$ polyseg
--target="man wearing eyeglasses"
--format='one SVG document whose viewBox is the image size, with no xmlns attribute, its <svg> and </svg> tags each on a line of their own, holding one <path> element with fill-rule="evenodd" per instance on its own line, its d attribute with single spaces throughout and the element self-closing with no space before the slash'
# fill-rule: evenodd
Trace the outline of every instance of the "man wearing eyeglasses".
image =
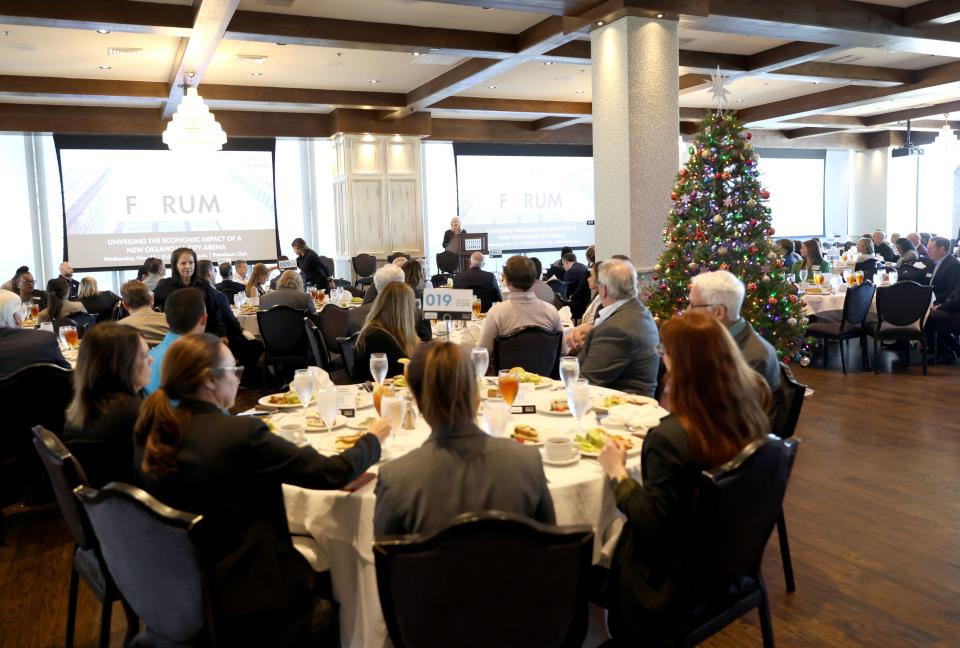
<svg viewBox="0 0 960 648">
<path fill-rule="evenodd" d="M 727 271 L 703 272 L 692 279 L 689 290 L 689 309 L 704 309 L 725 325 L 737 344 L 748 364 L 763 377 L 772 391 L 780 386 L 780 376 L 779 363 L 776 352 L 771 344 L 759 336 L 749 323 L 740 315 L 745 292 L 745 287 L 741 280 Z"/>
</svg>

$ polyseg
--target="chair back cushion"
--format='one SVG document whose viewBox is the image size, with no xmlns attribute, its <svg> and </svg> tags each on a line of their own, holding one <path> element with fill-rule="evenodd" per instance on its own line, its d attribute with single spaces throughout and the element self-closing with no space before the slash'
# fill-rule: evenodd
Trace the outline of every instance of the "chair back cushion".
<svg viewBox="0 0 960 648">
<path fill-rule="evenodd" d="M 373 547 L 381 605 L 392 642 L 397 647 L 444 647 L 535 646 L 542 647 L 581 646 L 586 632 L 587 584 L 592 555 L 593 537 L 591 527 L 559 527 L 543 525 L 518 515 L 499 512 L 460 515 L 446 528 L 434 534 L 381 539 Z"/>
<path fill-rule="evenodd" d="M 863 325 L 867 317 L 875 295 L 876 289 L 875 285 L 870 281 L 858 286 L 848 287 L 844 300 L 844 306 L 842 319 L 844 323 L 848 325 L 859 326 Z"/>
<path fill-rule="evenodd" d="M 97 323 L 97 316 L 93 314 L 80 312 L 76 312 L 67 317 L 62 317 L 56 324 L 55 328 L 59 333 L 59 327 L 63 325 L 72 326 L 76 328 L 78 334 L 78 338 L 82 339 L 88 329 Z"/>
<path fill-rule="evenodd" d="M 287 355 L 303 355 L 306 359 L 307 349 L 307 342 L 305 330 L 302 321 L 307 314 L 306 310 L 293 308 L 288 306 L 278 305 L 257 313 L 258 324 L 262 340 L 267 354 L 272 356 Z"/>
<path fill-rule="evenodd" d="M 74 495 L 74 489 L 88 483 L 82 467 L 69 450 L 56 435 L 40 426 L 35 426 L 33 430 L 34 437 L 33 444 L 48 474 L 63 517 L 77 546 L 83 549 L 90 549 L 94 544 L 94 539 L 85 513 Z"/>
<path fill-rule="evenodd" d="M 326 256 L 320 255 L 319 258 L 321 264 L 325 270 L 329 278 L 333 278 L 335 271 L 335 265 L 334 260 Z M 317 288 L 322 289 L 326 289 L 326 286 L 317 286 Z"/>
<path fill-rule="evenodd" d="M 362 253 L 352 258 L 352 263 L 354 271 L 358 277 L 370 277 L 376 272 L 376 257 L 372 255 L 364 253 Z"/>
<path fill-rule="evenodd" d="M 783 501 L 799 440 L 795 439 L 782 440 L 772 435 L 753 442 L 726 464 L 702 473 L 695 511 L 694 574 L 699 601 L 728 591 L 731 584 L 738 584 L 747 579 L 758 579 L 764 548 L 781 513 Z"/>
<path fill-rule="evenodd" d="M 459 257 L 455 252 L 445 251 L 436 255 L 437 267 L 442 273 L 450 274 L 458 272 L 459 266 Z"/>
<path fill-rule="evenodd" d="M 495 337 L 493 345 L 493 367 L 495 371 L 517 367 L 522 367 L 527 371 L 554 378 L 560 377 L 558 368 L 562 342 L 562 332 L 551 332 L 535 326 L 522 328 L 508 335 Z"/>
<path fill-rule="evenodd" d="M 356 334 L 350 337 L 339 337 L 335 339 L 340 350 L 344 365 L 344 368 L 351 379 L 357 381 L 360 379 L 358 373 L 356 362 L 356 354 L 354 346 L 359 334 Z"/>
<path fill-rule="evenodd" d="M 327 346 L 328 350 L 337 350 L 339 347 L 336 339 L 346 335 L 348 319 L 348 309 L 337 306 L 333 304 L 327 304 L 315 315 L 315 320 Z"/>
<path fill-rule="evenodd" d="M 486 313 L 493 306 L 497 290 L 491 286 L 474 286 L 472 289 L 473 295 L 480 299 L 481 305 L 481 312 Z"/>
<path fill-rule="evenodd" d="M 26 456 L 35 461 L 37 456 L 32 445 L 32 427 L 40 425 L 58 435 L 62 435 L 66 409 L 73 397 L 73 374 L 71 370 L 50 364 L 32 364 L 0 379 L 0 408 L 5 412 L 4 431 L 0 438 L 0 458 L 12 456 Z"/>
<path fill-rule="evenodd" d="M 789 367 L 784 363 L 780 361 L 780 385 L 773 395 L 771 426 L 771 431 L 775 436 L 785 439 L 793 436 L 797 425 L 804 401 L 807 386 L 798 382 L 793 375 Z"/>
<path fill-rule="evenodd" d="M 309 348 L 315 365 L 327 370 L 329 369 L 330 359 L 322 336 L 313 321 L 307 315 L 303 319 L 304 325 Z"/>
<path fill-rule="evenodd" d="M 81 486 L 76 492 L 91 522 L 109 572 L 121 593 L 152 633 L 172 642 L 186 642 L 202 634 L 206 624 L 204 580 L 192 531 L 203 517 L 170 509 L 141 489 L 114 482 L 99 490 Z"/>
<path fill-rule="evenodd" d="M 924 319 L 932 302 L 933 286 L 923 286 L 913 281 L 900 281 L 892 286 L 881 286 L 876 289 L 876 297 L 878 320 L 882 328 L 886 325 L 897 328 L 910 327 L 920 330 Z"/>
</svg>

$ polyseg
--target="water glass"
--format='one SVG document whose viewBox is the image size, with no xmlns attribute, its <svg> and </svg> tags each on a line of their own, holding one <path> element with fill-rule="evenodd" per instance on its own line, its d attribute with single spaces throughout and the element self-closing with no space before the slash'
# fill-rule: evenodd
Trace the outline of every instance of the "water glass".
<svg viewBox="0 0 960 648">
<path fill-rule="evenodd" d="M 476 375 L 478 380 L 483 379 L 489 366 L 489 355 L 488 350 L 484 347 L 475 347 L 471 352 L 471 358 L 474 365 Z"/>
<path fill-rule="evenodd" d="M 391 437 L 395 440 L 402 429 L 402 425 L 406 406 L 405 400 L 395 395 L 391 395 L 382 397 L 380 407 L 380 415 L 389 422 L 391 430 Z"/>
<path fill-rule="evenodd" d="M 492 437 L 499 438 L 504 438 L 506 435 L 506 431 L 510 414 L 510 405 L 502 399 L 488 399 L 483 406 L 483 419 L 486 432 Z"/>
<path fill-rule="evenodd" d="M 317 391 L 317 409 L 319 417 L 324 421 L 324 424 L 328 431 L 335 422 L 338 412 L 338 394 L 335 386 L 331 383 Z"/>
<path fill-rule="evenodd" d="M 580 372 L 579 359 L 575 356 L 565 356 L 560 358 L 559 365 L 559 371 L 560 377 L 566 388 L 579 379 Z"/>
<path fill-rule="evenodd" d="M 295 373 L 291 386 L 297 395 L 304 410 L 308 407 L 310 401 L 314 390 L 313 379 L 308 369 L 297 369 Z"/>
<path fill-rule="evenodd" d="M 586 379 L 577 379 L 571 383 L 567 390 L 567 396 L 568 406 L 572 415 L 576 418 L 578 434 L 582 434 L 582 419 L 590 407 L 590 397 L 589 384 Z"/>
<path fill-rule="evenodd" d="M 799 276 L 801 284 L 805 284 L 807 280 L 808 274 L 808 270 L 805 268 L 799 270 Z"/>
<path fill-rule="evenodd" d="M 385 353 L 373 353 L 370 357 L 369 366 L 371 375 L 376 383 L 383 384 L 388 372 L 388 360 Z"/>
</svg>

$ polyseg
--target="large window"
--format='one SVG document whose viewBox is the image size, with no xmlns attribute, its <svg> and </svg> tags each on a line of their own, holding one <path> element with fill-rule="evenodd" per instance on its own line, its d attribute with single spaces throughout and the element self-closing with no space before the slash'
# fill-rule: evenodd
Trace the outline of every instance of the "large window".
<svg viewBox="0 0 960 648">
<path fill-rule="evenodd" d="M 34 245 L 33 230 L 30 226 L 36 209 L 36 193 L 30 189 L 36 186 L 31 180 L 32 168 L 28 167 L 28 152 L 26 148 L 27 142 L 23 135 L 0 135 L 0 191 L 3 197 L 3 234 L 0 238 L 0 257 L 3 261 L 0 272 L 3 281 L 12 277 L 16 268 L 22 265 L 28 265 L 34 273 L 38 284 L 44 278 L 36 274 L 37 262 L 34 255 Z"/>
<path fill-rule="evenodd" d="M 760 183 L 771 193 L 768 205 L 771 209 L 772 223 L 777 237 L 802 238 L 825 235 L 824 202 L 825 151 L 777 150 L 759 150 Z"/>
<path fill-rule="evenodd" d="M 953 218 L 955 197 L 955 176 L 960 164 L 960 152 L 946 152 L 936 146 L 924 146 L 924 155 L 893 158 L 889 159 L 887 203 L 887 233 L 897 232 L 903 235 L 912 232 L 929 232 L 950 238 L 956 234 Z"/>
</svg>

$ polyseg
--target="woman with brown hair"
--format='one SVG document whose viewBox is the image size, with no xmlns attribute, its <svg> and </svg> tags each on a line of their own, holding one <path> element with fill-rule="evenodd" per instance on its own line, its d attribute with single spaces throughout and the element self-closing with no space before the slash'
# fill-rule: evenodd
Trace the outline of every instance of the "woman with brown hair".
<svg viewBox="0 0 960 648">
<path fill-rule="evenodd" d="M 67 410 L 64 440 L 80 462 L 92 487 L 99 487 L 111 481 L 131 482 L 133 478 L 133 446 L 132 431 L 142 403 L 141 390 L 149 383 L 152 360 L 146 340 L 134 329 L 111 322 L 106 322 L 91 328 L 85 336 L 79 351 L 74 377 L 74 398 Z"/>
<path fill-rule="evenodd" d="M 161 310 L 165 310 L 166 299 L 174 292 L 184 288 L 191 287 L 199 289 L 203 295 L 207 315 L 206 332 L 222 337 L 226 335 L 226 322 L 229 314 L 229 303 L 223 304 L 217 299 L 218 292 L 198 271 L 197 255 L 193 249 L 182 247 L 174 250 L 171 254 L 171 264 L 172 272 L 171 276 L 163 279 L 158 282 L 154 291 L 154 303 Z"/>
<path fill-rule="evenodd" d="M 554 507 L 548 488 L 539 451 L 507 439 L 491 438 L 475 424 L 479 398 L 473 365 L 464 349 L 454 343 L 440 343 L 423 346 L 413 358 L 408 371 L 409 384 L 419 409 L 432 431 L 427 441 L 419 448 L 382 466 L 377 480 L 374 528 L 376 537 L 434 531 L 444 527 L 454 517 L 462 513 L 495 510 L 514 512 L 548 524 L 555 523 Z"/>
<path fill-rule="evenodd" d="M 52 322 L 57 323 L 61 318 L 68 317 L 75 313 L 87 313 L 82 303 L 68 300 L 70 286 L 64 279 L 56 278 L 48 281 L 46 288 L 47 307 L 39 313 L 38 322 Z"/>
<path fill-rule="evenodd" d="M 823 256 L 819 239 L 810 239 L 801 243 L 800 250 L 802 260 L 794 265 L 791 269 L 791 272 L 796 273 L 803 269 L 810 271 L 818 271 L 822 273 L 830 273 L 830 264 Z"/>
<path fill-rule="evenodd" d="M 350 449 L 337 456 L 324 457 L 309 446 L 300 448 L 272 433 L 264 422 L 253 417 L 234 417 L 226 412 L 234 403 L 241 372 L 228 348 L 212 335 L 187 335 L 174 342 L 164 357 L 160 388 L 144 402 L 134 433 L 134 464 L 144 488 L 168 506 L 204 515 L 203 550 L 213 576 L 214 607 L 226 636 L 218 638 L 223 645 L 308 646 L 312 617 L 318 603 L 312 596 L 314 572 L 292 544 L 281 489 L 283 483 L 314 489 L 335 489 L 346 485 L 379 459 L 381 442 L 389 434 L 389 424 L 380 420 Z"/>
<path fill-rule="evenodd" d="M 602 597 L 610 612 L 610 628 L 615 639 L 634 644 L 675 628 L 682 601 L 690 592 L 686 542 L 691 534 L 699 472 L 722 464 L 737 455 L 746 445 L 768 433 L 771 427 L 766 412 L 771 397 L 764 379 L 747 365 L 726 327 L 707 313 L 689 310 L 681 317 L 669 320 L 660 329 L 662 355 L 671 383 L 671 414 L 647 433 L 642 450 L 642 484 L 629 476 L 625 466 L 625 450 L 610 441 L 599 454 L 600 465 L 614 484 L 615 504 L 626 516 L 626 524 L 618 543 Z"/>
<path fill-rule="evenodd" d="M 426 278 L 423 269 L 422 263 L 419 260 L 413 259 L 403 265 L 404 282 L 413 289 L 416 299 L 422 299 L 423 291 L 426 282 Z"/>
<path fill-rule="evenodd" d="M 402 358 L 412 358 L 419 341 L 416 331 L 416 310 L 413 290 L 405 283 L 394 282 L 385 285 L 373 303 L 355 343 L 357 372 L 361 380 L 371 380 L 369 365 L 370 355 L 374 353 L 386 353 L 389 365 L 387 376 L 395 376 L 403 373 L 403 367 L 398 361 Z"/>
<path fill-rule="evenodd" d="M 254 266 L 249 279 L 246 284 L 246 288 L 245 293 L 248 298 L 252 298 L 259 297 L 265 294 L 263 287 L 269 276 L 270 272 L 267 266 L 261 263 L 254 264 Z"/>
</svg>

